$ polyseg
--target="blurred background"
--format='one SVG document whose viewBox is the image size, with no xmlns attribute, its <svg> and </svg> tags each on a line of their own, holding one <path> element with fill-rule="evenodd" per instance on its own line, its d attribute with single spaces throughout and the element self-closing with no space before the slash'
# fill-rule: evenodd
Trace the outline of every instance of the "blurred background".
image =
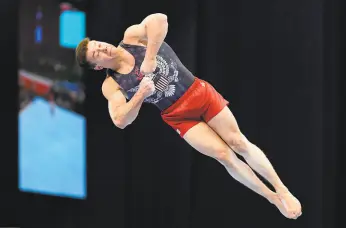
<svg viewBox="0 0 346 228">
<path fill-rule="evenodd" d="M 346 227 L 341 211 L 345 200 L 344 174 L 345 148 L 344 134 L 345 126 L 344 89 L 346 85 L 344 78 L 345 42 L 345 2 L 340 0 L 265 1 L 247 0 L 222 1 L 190 0 L 163 1 L 83 0 L 62 1 L 55 0 L 2 0 L 1 5 L 1 63 L 3 87 L 0 91 L 1 111 L 2 151 L 0 155 L 0 227 L 106 227 L 129 228 L 145 227 L 158 228 L 224 228 L 228 227 L 251 228 L 255 227 L 336 228 Z M 118 45 L 126 28 L 142 21 L 147 15 L 158 12 L 168 15 L 169 30 L 166 40 L 174 49 L 184 64 L 197 76 L 210 82 L 230 103 L 230 108 L 236 117 L 241 129 L 250 140 L 264 150 L 282 179 L 303 205 L 303 215 L 296 221 L 288 220 L 272 205 L 231 178 L 219 163 L 198 153 L 188 145 L 168 126 L 163 123 L 156 107 L 144 105 L 137 120 L 125 130 L 118 130 L 110 120 L 106 101 L 101 94 L 101 86 L 106 72 L 83 71 L 75 63 L 74 48 L 85 36 Z M 155 143 L 148 131 L 157 132 Z"/>
<path fill-rule="evenodd" d="M 86 127 L 84 111 L 85 90 L 82 80 L 83 72 L 75 60 L 75 49 L 78 44 L 86 35 L 86 16 L 84 11 L 80 10 L 70 3 L 42 0 L 21 0 L 19 7 L 19 61 L 18 65 L 19 87 L 19 115 L 18 120 L 19 160 L 19 186 L 22 191 L 83 198 L 86 196 L 86 180 L 85 159 L 86 155 L 85 146 L 86 141 L 85 134 Z"/>
</svg>

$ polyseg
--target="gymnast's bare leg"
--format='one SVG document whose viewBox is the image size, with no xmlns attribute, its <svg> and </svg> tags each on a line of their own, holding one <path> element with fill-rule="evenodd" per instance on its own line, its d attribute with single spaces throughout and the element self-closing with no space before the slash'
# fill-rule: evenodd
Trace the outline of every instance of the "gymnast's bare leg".
<svg viewBox="0 0 346 228">
<path fill-rule="evenodd" d="M 301 205 L 299 201 L 290 193 L 288 189 L 283 183 L 278 176 L 270 162 L 262 151 L 255 145 L 248 140 L 241 132 L 239 128 L 236 120 L 229 108 L 225 107 L 221 112 L 208 122 L 208 124 L 228 145 L 231 149 L 243 157 L 252 169 L 254 170 L 268 181 L 275 189 L 277 194 L 280 199 L 284 204 L 287 209 L 287 212 L 291 214 L 295 217 L 299 217 L 301 214 Z"/>
<path fill-rule="evenodd" d="M 265 198 L 279 209 L 282 214 L 288 218 L 294 219 L 298 216 L 286 208 L 279 198 L 278 194 L 272 191 L 258 178 L 250 167 L 245 163 L 239 159 L 236 155 L 224 141 L 216 134 L 214 130 L 209 127 L 205 122 L 200 122 L 200 123 L 191 128 L 184 136 L 184 139 L 195 149 L 203 154 L 213 158 L 220 162 L 224 166 L 228 172 L 232 177 L 252 190 Z"/>
</svg>

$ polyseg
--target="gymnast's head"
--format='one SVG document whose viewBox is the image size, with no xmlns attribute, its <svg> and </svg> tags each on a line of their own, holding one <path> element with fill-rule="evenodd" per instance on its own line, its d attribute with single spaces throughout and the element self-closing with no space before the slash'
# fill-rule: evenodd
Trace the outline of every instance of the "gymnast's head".
<svg viewBox="0 0 346 228">
<path fill-rule="evenodd" d="M 101 70 L 105 68 L 112 68 L 116 56 L 117 48 L 112 45 L 107 43 L 94 40 L 90 40 L 89 38 L 84 38 L 78 45 L 76 49 L 76 59 L 79 65 L 84 68 L 97 70 Z"/>
</svg>

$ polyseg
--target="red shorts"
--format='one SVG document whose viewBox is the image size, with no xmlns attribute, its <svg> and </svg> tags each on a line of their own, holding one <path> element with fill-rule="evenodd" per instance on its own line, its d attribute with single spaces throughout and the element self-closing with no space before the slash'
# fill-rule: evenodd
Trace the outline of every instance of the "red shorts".
<svg viewBox="0 0 346 228">
<path fill-rule="evenodd" d="M 220 112 L 223 108 L 230 103 L 221 96 L 214 88 L 212 85 L 205 81 L 195 77 L 195 81 L 182 97 L 181 97 L 172 105 L 161 113 L 162 119 L 175 130 L 183 137 L 186 132 L 190 129 L 197 124 L 202 121 L 208 122 L 209 121 Z"/>
</svg>

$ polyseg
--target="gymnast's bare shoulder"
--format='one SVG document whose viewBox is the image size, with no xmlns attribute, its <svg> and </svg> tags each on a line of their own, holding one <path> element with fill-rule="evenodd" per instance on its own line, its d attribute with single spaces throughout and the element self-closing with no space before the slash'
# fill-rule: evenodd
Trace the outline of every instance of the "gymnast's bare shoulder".
<svg viewBox="0 0 346 228">
<path fill-rule="evenodd" d="M 112 77 L 108 76 L 107 77 L 104 81 L 102 85 L 102 93 L 105 98 L 109 101 L 111 101 L 114 97 L 116 94 L 120 94 L 126 99 L 124 92 L 119 85 Z M 119 96 L 121 95 L 116 95 Z"/>
<path fill-rule="evenodd" d="M 111 77 L 107 76 L 102 85 L 102 93 L 104 97 L 108 100 L 110 100 L 114 94 L 120 91 L 120 87 L 118 83 Z"/>
</svg>

